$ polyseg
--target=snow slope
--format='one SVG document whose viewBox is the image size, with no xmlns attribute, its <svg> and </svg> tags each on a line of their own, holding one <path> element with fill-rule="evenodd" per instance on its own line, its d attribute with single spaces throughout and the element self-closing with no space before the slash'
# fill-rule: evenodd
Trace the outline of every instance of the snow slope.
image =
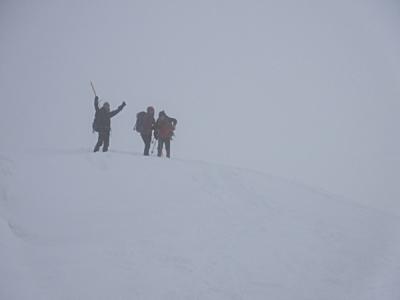
<svg viewBox="0 0 400 300">
<path fill-rule="evenodd" d="M 91 153 L 81 150 L 6 155 L 0 158 L 0 299 L 266 299 L 281 300 L 330 299 L 335 300 L 400 299 L 400 219 L 276 177 L 241 169 L 190 161 L 149 158 L 127 152 Z"/>
</svg>

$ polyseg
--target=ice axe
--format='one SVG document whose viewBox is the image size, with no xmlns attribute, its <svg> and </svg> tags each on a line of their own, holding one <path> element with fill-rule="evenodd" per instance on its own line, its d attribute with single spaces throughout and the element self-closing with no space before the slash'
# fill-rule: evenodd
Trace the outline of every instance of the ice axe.
<svg viewBox="0 0 400 300">
<path fill-rule="evenodd" d="M 151 154 L 155 153 L 154 152 L 154 150 L 156 143 L 156 139 L 153 139 L 152 141 L 152 145 Z"/>
<path fill-rule="evenodd" d="M 94 85 L 92 81 L 90 81 L 90 83 L 92 88 L 93 94 L 94 92 L 95 97 L 98 97 L 94 87 Z M 101 103 L 101 99 L 99 102 Z"/>
<path fill-rule="evenodd" d="M 97 97 L 96 91 L 95 90 L 94 85 L 92 81 L 90 81 L 91 86 L 94 93 L 95 97 Z"/>
</svg>

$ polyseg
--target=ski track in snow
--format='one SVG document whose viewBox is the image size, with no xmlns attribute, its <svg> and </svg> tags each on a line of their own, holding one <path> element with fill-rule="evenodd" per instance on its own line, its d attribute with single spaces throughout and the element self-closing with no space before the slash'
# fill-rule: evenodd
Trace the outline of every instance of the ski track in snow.
<svg viewBox="0 0 400 300">
<path fill-rule="evenodd" d="M 12 160 L 0 156 L 1 195 L 0 242 L 1 247 L 0 299 L 38 299 L 301 299 L 398 299 L 399 293 L 400 263 L 399 218 L 371 209 L 300 184 L 257 172 L 212 164 L 175 159 L 170 160 L 147 157 L 125 151 L 112 151 L 108 153 L 90 153 L 88 149 L 71 150 L 45 150 L 27 154 L 11 155 Z"/>
</svg>

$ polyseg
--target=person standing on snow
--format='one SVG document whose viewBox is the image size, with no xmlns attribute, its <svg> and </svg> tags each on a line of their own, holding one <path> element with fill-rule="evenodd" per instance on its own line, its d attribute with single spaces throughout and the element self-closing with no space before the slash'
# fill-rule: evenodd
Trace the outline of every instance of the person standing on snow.
<svg viewBox="0 0 400 300">
<path fill-rule="evenodd" d="M 149 106 L 146 111 L 147 112 L 142 111 L 137 114 L 136 123 L 134 129 L 135 130 L 140 134 L 144 143 L 144 156 L 149 156 L 149 152 L 151 144 L 152 138 L 152 133 L 154 129 L 155 123 L 154 115 L 155 111 L 153 107 Z"/>
<path fill-rule="evenodd" d="M 171 141 L 174 134 L 174 131 L 177 124 L 177 120 L 166 115 L 165 111 L 161 111 L 155 125 L 154 135 L 155 137 L 158 141 L 158 157 L 161 157 L 164 144 L 165 144 L 166 151 L 166 155 L 169 159 L 170 157 L 170 141 Z"/>
<path fill-rule="evenodd" d="M 110 111 L 110 106 L 108 102 L 105 102 L 101 108 L 99 108 L 99 99 L 96 95 L 94 103 L 96 113 L 95 114 L 95 118 L 93 122 L 93 131 L 98 132 L 98 140 L 96 146 L 95 144 L 94 152 L 98 152 L 100 148 L 103 144 L 103 153 L 108 151 L 110 136 L 111 126 L 111 118 L 117 114 L 125 107 L 126 103 L 124 101 L 116 110 Z"/>
</svg>

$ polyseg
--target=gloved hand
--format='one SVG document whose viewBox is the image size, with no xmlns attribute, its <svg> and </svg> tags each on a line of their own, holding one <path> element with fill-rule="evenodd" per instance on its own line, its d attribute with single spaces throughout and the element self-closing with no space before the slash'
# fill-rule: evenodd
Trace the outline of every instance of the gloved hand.
<svg viewBox="0 0 400 300">
<path fill-rule="evenodd" d="M 153 134 L 155 139 L 158 140 L 158 133 L 155 129 Z"/>
<path fill-rule="evenodd" d="M 117 108 L 121 109 L 125 108 L 123 107 L 126 106 L 126 103 L 124 102 Z"/>
</svg>

